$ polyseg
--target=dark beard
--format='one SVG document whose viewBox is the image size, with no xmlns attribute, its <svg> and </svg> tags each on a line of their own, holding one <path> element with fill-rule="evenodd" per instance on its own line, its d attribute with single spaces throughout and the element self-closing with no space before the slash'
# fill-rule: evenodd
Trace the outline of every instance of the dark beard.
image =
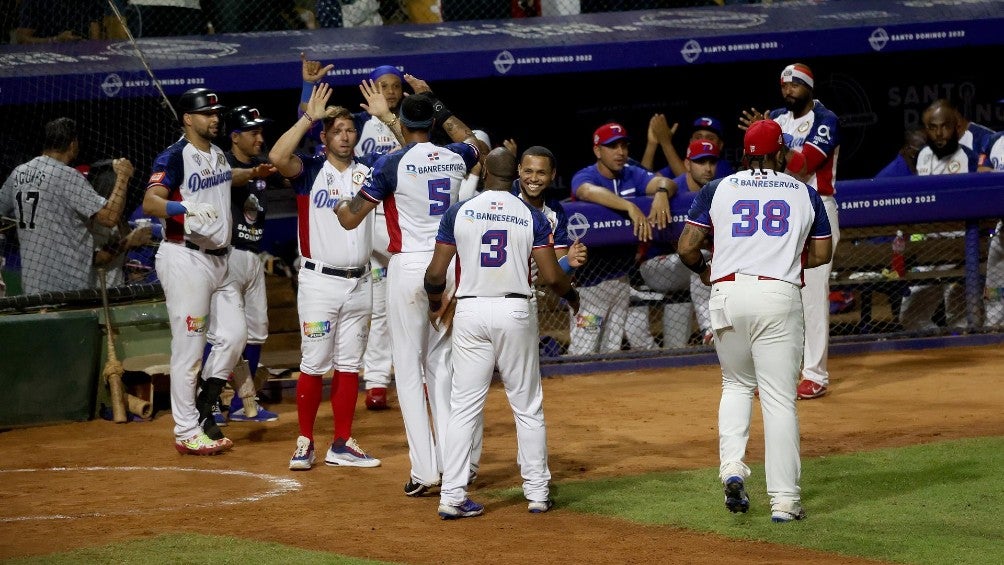
<svg viewBox="0 0 1004 565">
<path fill-rule="evenodd" d="M 934 154 L 939 160 L 952 155 L 958 150 L 959 145 L 959 141 L 956 137 L 946 142 L 944 146 L 940 148 L 930 143 L 928 145 L 932 150 Z"/>
<path fill-rule="evenodd" d="M 805 108 L 807 101 L 806 99 L 798 98 L 789 99 L 784 97 L 784 105 L 787 110 L 791 112 L 796 114 L 800 112 Z"/>
</svg>

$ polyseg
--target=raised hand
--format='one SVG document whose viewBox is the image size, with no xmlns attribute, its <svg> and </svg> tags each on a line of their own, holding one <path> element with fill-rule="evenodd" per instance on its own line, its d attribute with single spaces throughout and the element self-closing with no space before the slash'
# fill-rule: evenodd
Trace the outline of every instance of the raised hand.
<svg viewBox="0 0 1004 565">
<path fill-rule="evenodd" d="M 311 95 L 306 105 L 305 112 L 311 120 L 322 120 L 325 116 L 327 103 L 332 94 L 332 88 L 326 83 L 316 84 L 312 89 Z"/>
<path fill-rule="evenodd" d="M 393 117 L 386 99 L 379 84 L 365 78 L 360 84 L 359 88 L 366 101 L 365 103 L 360 103 L 360 107 L 366 111 L 371 115 L 381 119 L 388 116 Z"/>
<path fill-rule="evenodd" d="M 413 75 L 406 73 L 404 76 L 405 80 L 416 94 L 423 92 L 431 92 L 431 88 L 427 83 L 427 82 Z"/>
<path fill-rule="evenodd" d="M 765 119 L 765 114 L 751 107 L 749 110 L 743 110 L 741 115 L 739 118 L 739 122 L 738 129 L 745 131 L 753 122 Z"/>
<path fill-rule="evenodd" d="M 320 61 L 307 60 L 305 53 L 301 52 L 300 56 L 302 64 L 302 77 L 305 82 L 317 82 L 324 78 L 330 70 L 334 68 L 333 64 L 322 66 Z"/>
</svg>

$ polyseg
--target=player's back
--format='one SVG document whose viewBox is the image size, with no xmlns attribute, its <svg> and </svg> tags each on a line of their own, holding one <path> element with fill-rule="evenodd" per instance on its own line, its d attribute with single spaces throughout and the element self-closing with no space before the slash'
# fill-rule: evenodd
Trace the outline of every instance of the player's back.
<svg viewBox="0 0 1004 565">
<path fill-rule="evenodd" d="M 551 244 L 550 224 L 544 216 L 521 199 L 505 191 L 490 190 L 450 208 L 437 241 L 455 244 L 461 273 L 457 297 L 498 297 L 510 294 L 530 295 L 529 276 L 529 260 L 533 248 Z M 449 240 L 452 231 L 453 242 Z"/>
<path fill-rule="evenodd" d="M 797 285 L 802 285 L 802 255 L 805 245 L 822 210 L 822 202 L 816 191 L 789 175 L 772 171 L 746 170 L 709 183 L 698 196 L 708 211 L 714 234 L 714 257 L 711 275 L 712 280 L 736 273 L 768 277 L 787 281 Z M 820 233 L 816 237 L 829 237 L 828 227 L 824 234 Z"/>
<path fill-rule="evenodd" d="M 452 203 L 456 202 L 460 184 L 479 156 L 475 147 L 459 142 L 440 147 L 427 141 L 409 145 L 378 160 L 362 189 L 363 196 L 375 201 L 383 200 L 390 243 L 388 250 L 393 253 L 402 252 L 432 252 L 440 221 Z"/>
</svg>

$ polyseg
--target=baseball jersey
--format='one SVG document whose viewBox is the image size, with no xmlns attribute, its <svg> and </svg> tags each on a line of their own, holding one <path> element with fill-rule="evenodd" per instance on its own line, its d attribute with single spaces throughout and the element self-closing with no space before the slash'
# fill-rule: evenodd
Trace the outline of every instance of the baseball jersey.
<svg viewBox="0 0 1004 565">
<path fill-rule="evenodd" d="M 480 152 L 475 146 L 462 142 L 440 146 L 429 142 L 412 143 L 399 150 L 383 156 L 377 160 L 359 192 L 363 197 L 375 203 L 383 202 L 389 238 L 388 252 L 433 252 L 440 221 L 447 210 L 456 201 L 461 181 L 480 160 Z"/>
<path fill-rule="evenodd" d="M 912 176 L 913 174 L 905 158 L 901 155 L 897 155 L 894 159 L 875 175 L 875 178 L 882 178 L 908 176 Z"/>
<path fill-rule="evenodd" d="M 977 159 L 975 154 L 968 148 L 960 144 L 954 154 L 939 159 L 929 146 L 925 146 L 918 155 L 917 164 L 917 175 L 921 176 L 966 173 L 977 171 Z"/>
<path fill-rule="evenodd" d="M 232 244 L 235 248 L 249 251 L 256 254 L 261 252 L 260 243 L 262 239 L 267 209 L 267 199 L 264 192 L 269 186 L 281 187 L 281 176 L 276 173 L 266 178 L 252 179 L 243 186 L 233 186 L 231 195 L 233 224 Z M 227 152 L 226 157 L 232 168 L 252 168 L 268 162 L 257 156 L 253 156 L 250 163 L 244 163 L 237 159 L 232 152 Z"/>
<path fill-rule="evenodd" d="M 461 276 L 456 296 L 460 298 L 469 297 L 501 297 L 511 293 L 530 295 L 529 274 L 529 263 L 533 249 L 553 246 L 553 238 L 550 222 L 541 212 L 511 193 L 500 190 L 487 190 L 473 198 L 452 205 L 441 220 L 436 242 L 456 246 Z"/>
<path fill-rule="evenodd" d="M 687 223 L 712 230 L 714 251 L 710 277 L 712 281 L 736 273 L 766 277 L 786 281 L 801 287 L 803 283 L 802 254 L 808 239 L 831 239 L 831 228 L 820 196 L 814 189 L 787 174 L 773 171 L 747 170 L 711 182 L 700 190 L 688 214 Z"/>
<path fill-rule="evenodd" d="M 789 149 L 803 151 L 814 151 L 824 158 L 816 171 L 811 171 L 806 183 L 816 188 L 821 196 L 831 196 L 835 194 L 835 180 L 840 141 L 837 115 L 825 108 L 821 102 L 815 99 L 812 110 L 798 119 L 793 113 L 784 108 L 776 109 L 769 113 L 769 117 L 781 125 L 782 132 L 791 138 L 784 137 Z"/>
<path fill-rule="evenodd" d="M 378 118 L 366 112 L 352 113 L 352 119 L 358 132 L 358 140 L 353 151 L 357 157 L 373 153 L 384 154 L 400 149 L 400 145 L 391 128 L 385 124 Z"/>
<path fill-rule="evenodd" d="M 967 129 L 959 139 L 959 144 L 967 147 L 977 154 L 979 154 L 981 150 L 986 144 L 988 139 L 995 135 L 995 131 L 984 125 L 970 122 Z"/>
<path fill-rule="evenodd" d="M 996 172 L 1004 172 L 1004 132 L 1000 132 L 986 140 L 983 148 L 979 156 L 979 166 L 990 167 Z"/>
<path fill-rule="evenodd" d="M 0 190 L 0 215 L 12 217 L 18 221 L 17 231 L 19 240 L 22 268 L 22 284 L 26 294 L 54 291 L 78 290 L 90 287 L 94 247 L 93 238 L 88 228 L 92 216 L 104 207 L 107 201 L 96 192 L 80 172 L 49 156 L 38 156 L 14 169 Z"/>
<path fill-rule="evenodd" d="M 298 239 L 300 255 L 306 259 L 313 259 L 332 266 L 343 268 L 353 268 L 367 265 L 372 251 L 373 230 L 372 226 L 373 216 L 368 214 L 355 229 L 347 230 L 341 226 L 333 209 L 339 200 L 352 198 L 358 193 L 370 171 L 369 164 L 375 156 L 358 158 L 344 171 L 339 171 L 322 155 L 309 156 L 298 154 L 303 166 L 299 174 L 290 180 L 296 194 L 298 213 Z"/>
<path fill-rule="evenodd" d="M 226 247 L 230 244 L 232 232 L 231 193 L 232 169 L 223 151 L 211 143 L 209 152 L 203 152 L 183 137 L 159 155 L 153 164 L 147 190 L 160 185 L 168 189 L 168 200 L 211 204 L 220 216 L 215 221 L 207 225 L 193 222 L 192 234 L 185 234 L 184 225 L 185 219 L 184 214 L 168 217 L 166 222 L 165 239 L 178 242 L 186 239 L 201 248 L 214 249 Z"/>
<path fill-rule="evenodd" d="M 604 281 L 622 277 L 632 269 L 636 261 L 637 245 L 615 245 L 590 248 L 590 260 L 576 271 L 576 280 L 580 286 L 592 286 Z M 584 168 L 573 175 L 571 186 L 571 194 L 574 199 L 579 187 L 587 182 L 607 189 L 619 196 L 627 198 L 646 196 L 645 189 L 655 174 L 640 166 L 627 164 L 616 178 L 609 179 L 602 175 L 595 164 Z"/>
</svg>

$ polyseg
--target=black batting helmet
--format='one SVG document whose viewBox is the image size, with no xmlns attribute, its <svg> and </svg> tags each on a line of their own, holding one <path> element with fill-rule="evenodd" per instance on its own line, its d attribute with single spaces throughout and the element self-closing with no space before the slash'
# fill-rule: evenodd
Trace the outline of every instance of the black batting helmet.
<svg viewBox="0 0 1004 565">
<path fill-rule="evenodd" d="M 179 118 L 187 113 L 206 113 L 224 110 L 225 106 L 219 104 L 218 94 L 206 88 L 194 88 L 183 93 L 179 101 L 177 109 L 179 113 Z"/>
<path fill-rule="evenodd" d="M 226 129 L 227 133 L 231 133 L 235 131 L 243 131 L 256 129 L 262 127 L 272 120 L 261 117 L 260 113 L 257 109 L 245 105 L 241 105 L 230 110 L 226 117 Z"/>
</svg>

